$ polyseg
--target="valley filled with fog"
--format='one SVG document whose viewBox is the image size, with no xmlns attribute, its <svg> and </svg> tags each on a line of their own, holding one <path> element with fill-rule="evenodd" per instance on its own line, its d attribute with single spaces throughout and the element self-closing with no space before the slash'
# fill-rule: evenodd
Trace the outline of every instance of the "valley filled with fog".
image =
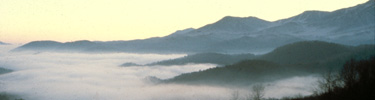
<svg viewBox="0 0 375 100">
<path fill-rule="evenodd" d="M 193 64 L 164 66 L 160 65 L 154 66 L 133 66 L 121 67 L 120 65 L 125 62 L 130 62 L 140 64 L 145 64 L 186 56 L 186 54 L 169 54 L 165 55 L 157 54 L 141 54 L 119 53 L 103 53 L 99 54 L 81 53 L 33 52 L 10 52 L 8 51 L 18 46 L 10 45 L 1 45 L 0 62 L 0 67 L 14 71 L 0 75 L 0 92 L 17 95 L 21 98 L 28 100 L 119 100 L 123 99 L 132 100 L 195 100 L 199 99 L 208 100 L 229 100 L 233 91 L 240 91 L 240 97 L 244 97 L 249 93 L 250 87 L 229 87 L 202 85 L 165 84 L 155 84 L 147 77 L 152 76 L 162 79 L 168 79 L 181 74 L 203 70 L 218 66 L 214 64 Z M 314 75 L 300 77 L 295 77 L 279 80 L 272 82 L 265 83 L 265 97 L 281 98 L 287 96 L 304 95 L 308 95 L 312 94 L 312 90 L 317 79 Z"/>
</svg>

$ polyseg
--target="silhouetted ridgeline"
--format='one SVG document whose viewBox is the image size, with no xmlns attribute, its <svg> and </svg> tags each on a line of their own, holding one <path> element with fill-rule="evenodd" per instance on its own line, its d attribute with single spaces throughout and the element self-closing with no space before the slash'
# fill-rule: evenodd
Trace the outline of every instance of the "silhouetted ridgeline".
<svg viewBox="0 0 375 100">
<path fill-rule="evenodd" d="M 237 17 L 225 17 L 216 22 L 197 29 L 191 29 L 181 30 L 164 37 L 158 37 L 140 40 L 122 41 L 97 42 L 85 41 L 81 41 L 62 43 L 50 41 L 35 41 L 24 45 L 12 51 L 36 50 L 37 51 L 62 51 L 85 52 L 120 52 L 143 53 L 200 53 L 205 52 L 228 53 L 234 53 L 238 54 L 243 53 L 262 53 L 273 50 L 275 48 L 284 45 L 300 41 L 313 40 L 325 41 L 347 45 L 374 44 L 375 25 L 374 21 L 375 17 L 375 0 L 369 0 L 368 2 L 352 7 L 342 9 L 331 12 L 313 11 L 306 11 L 296 16 L 280 20 L 273 22 L 269 22 L 258 18 L 252 17 L 241 18 Z"/>
<path fill-rule="evenodd" d="M 245 60 L 251 59 L 255 57 L 255 55 L 251 54 L 241 54 L 231 55 L 227 54 L 211 53 L 200 53 L 198 54 L 190 55 L 180 58 L 168 60 L 158 62 L 149 64 L 147 65 L 184 65 L 190 63 L 197 63 L 195 64 L 202 63 L 209 63 L 221 65 L 227 65 L 235 63 L 240 61 Z"/>
<path fill-rule="evenodd" d="M 107 52 L 118 51 L 118 50 L 108 47 L 103 44 L 100 44 L 100 42 L 93 42 L 85 40 L 81 40 L 83 41 L 79 41 L 62 43 L 54 41 L 34 41 L 24 45 L 12 50 L 13 51 L 22 51 L 26 50 L 45 51 L 54 51 L 59 52 L 63 51 L 74 52 Z"/>
<path fill-rule="evenodd" d="M 210 53 L 197 53 L 199 54 L 194 54 L 185 56 L 180 58 L 173 59 L 161 61 L 156 62 L 144 65 L 140 65 L 135 63 L 127 62 L 122 64 L 121 66 L 125 67 L 130 66 L 152 66 L 161 65 L 166 66 L 177 65 L 196 64 L 205 64 L 209 63 L 212 64 L 216 64 L 220 66 L 232 64 L 239 62 L 239 61 L 252 59 L 256 56 L 252 54 L 234 54 L 232 55 L 228 54 Z"/>
<path fill-rule="evenodd" d="M 291 77 L 294 76 L 315 74 L 324 72 L 328 70 L 337 71 L 342 68 L 344 63 L 352 58 L 359 59 L 366 59 L 374 55 L 375 55 L 375 45 L 350 46 L 346 46 L 338 44 L 324 42 L 318 41 L 308 41 L 304 42 L 300 42 L 287 45 L 278 48 L 271 52 L 267 54 L 258 56 L 250 60 L 243 61 L 232 65 L 228 65 L 224 67 L 218 67 L 202 71 L 190 73 L 183 74 L 170 79 L 163 81 L 169 83 L 196 84 L 226 85 L 238 86 L 243 85 L 249 85 L 254 82 L 266 82 L 273 81 L 278 79 Z"/>
</svg>

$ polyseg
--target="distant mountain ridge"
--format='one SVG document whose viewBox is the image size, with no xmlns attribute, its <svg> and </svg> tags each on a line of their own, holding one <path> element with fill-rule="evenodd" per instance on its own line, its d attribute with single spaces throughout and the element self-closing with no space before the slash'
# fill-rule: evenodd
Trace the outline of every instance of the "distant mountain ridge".
<svg viewBox="0 0 375 100">
<path fill-rule="evenodd" d="M 16 49 L 13 51 L 34 50 L 39 50 L 86 52 L 123 52 L 146 53 L 198 53 L 205 52 L 228 53 L 263 53 L 266 51 L 270 51 L 277 47 L 288 44 L 300 41 L 312 40 L 316 40 L 349 45 L 375 44 L 374 36 L 375 32 L 375 1 L 371 0 L 363 4 L 330 12 L 316 11 L 306 11 L 296 16 L 272 22 L 267 21 L 254 17 L 247 17 L 243 18 L 227 16 L 216 22 L 197 29 L 188 28 L 190 29 L 177 31 L 170 35 L 163 37 L 158 37 L 140 40 L 120 41 L 98 42 L 82 41 L 63 43 L 56 43 L 52 45 L 48 44 L 44 45 L 43 41 L 35 42 L 31 42 Z M 52 41 L 44 41 L 48 43 Z"/>
<path fill-rule="evenodd" d="M 0 41 L 0 45 L 10 45 L 10 43 L 7 43 Z"/>
</svg>

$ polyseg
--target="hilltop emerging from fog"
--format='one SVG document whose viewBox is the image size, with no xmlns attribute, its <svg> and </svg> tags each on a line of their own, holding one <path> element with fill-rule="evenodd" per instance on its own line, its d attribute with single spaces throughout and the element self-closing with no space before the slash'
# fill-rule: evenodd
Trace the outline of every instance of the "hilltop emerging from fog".
<svg viewBox="0 0 375 100">
<path fill-rule="evenodd" d="M 301 76 L 315 74 L 321 74 L 326 72 L 330 70 L 335 72 L 341 69 L 345 62 L 351 59 L 356 59 L 358 60 L 367 59 L 375 55 L 375 45 L 348 46 L 344 45 L 337 44 L 318 41 L 308 41 L 304 42 L 299 42 L 290 44 L 277 48 L 273 51 L 269 53 L 262 55 L 254 56 L 247 60 L 237 60 L 237 63 L 227 65 L 223 67 L 218 67 L 209 69 L 202 71 L 183 74 L 170 79 L 163 81 L 169 83 L 194 84 L 218 85 L 233 86 L 246 86 L 255 83 L 271 82 L 277 80 L 288 78 L 296 76 Z M 165 62 L 176 61 L 189 57 L 185 57 L 172 60 L 168 60 Z"/>
</svg>

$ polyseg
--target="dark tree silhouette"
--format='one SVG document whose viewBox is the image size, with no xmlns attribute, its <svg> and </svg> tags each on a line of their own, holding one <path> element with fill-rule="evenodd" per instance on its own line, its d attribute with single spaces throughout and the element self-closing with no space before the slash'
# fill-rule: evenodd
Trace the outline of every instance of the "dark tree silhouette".
<svg viewBox="0 0 375 100">
<path fill-rule="evenodd" d="M 316 91 L 318 94 L 323 93 L 329 93 L 327 94 L 334 92 L 335 88 L 339 87 L 343 87 L 344 84 L 343 83 L 340 78 L 339 74 L 338 73 L 334 73 L 331 71 L 329 71 L 325 74 L 321 76 L 323 77 L 319 80 L 318 81 L 319 88 L 318 91 Z"/>
<path fill-rule="evenodd" d="M 341 71 L 337 77 L 334 74 L 330 73 L 324 75 L 323 79 L 320 83 L 323 93 L 313 96 L 301 98 L 297 98 L 293 100 L 375 100 L 375 57 L 373 57 L 367 60 L 361 60 L 357 61 L 353 59 L 345 63 Z"/>
<path fill-rule="evenodd" d="M 252 91 L 251 96 L 252 100 L 261 100 L 263 97 L 265 93 L 265 91 L 264 93 L 265 86 L 261 84 L 257 84 L 253 86 L 252 87 Z"/>
</svg>

